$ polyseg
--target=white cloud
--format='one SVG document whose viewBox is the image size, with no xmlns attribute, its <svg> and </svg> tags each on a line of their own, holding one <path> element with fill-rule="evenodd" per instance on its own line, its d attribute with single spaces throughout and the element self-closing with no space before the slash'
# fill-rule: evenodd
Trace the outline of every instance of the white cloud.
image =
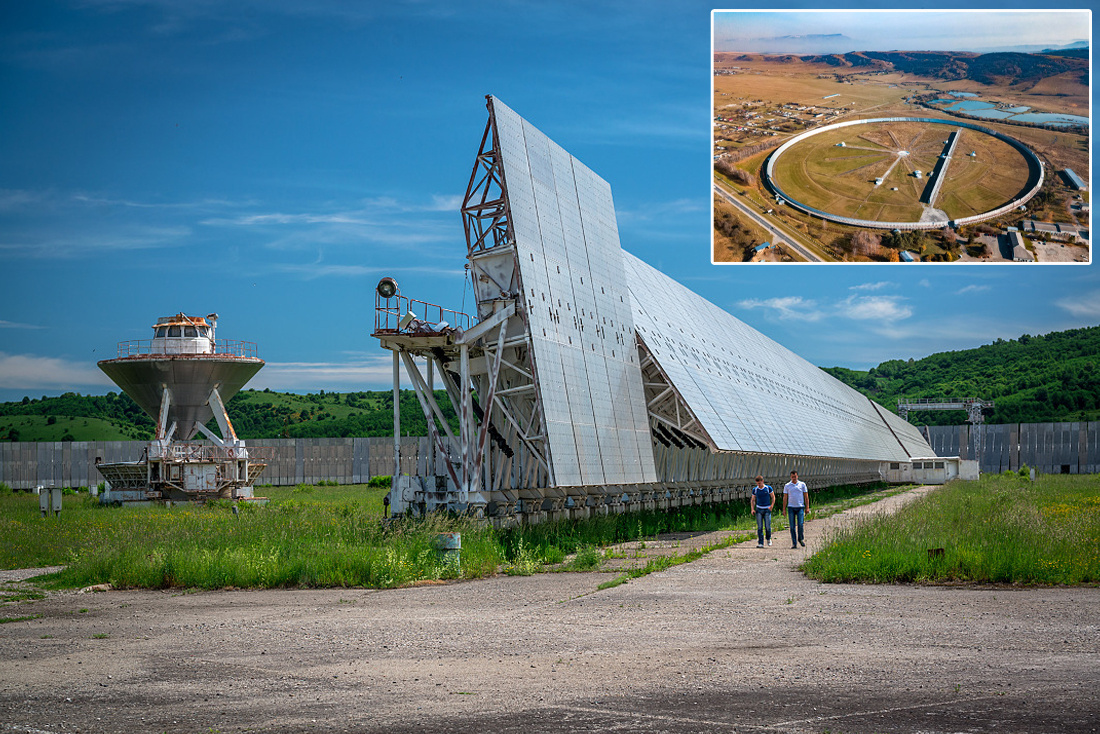
<svg viewBox="0 0 1100 734">
<path fill-rule="evenodd" d="M 931 282 L 926 278 L 922 278 L 918 283 L 918 285 L 927 288 L 931 287 Z"/>
<path fill-rule="evenodd" d="M 972 284 L 964 287 L 957 291 L 956 294 L 960 295 L 973 292 L 981 292 L 990 290 L 992 286 L 986 285 L 976 285 Z"/>
<path fill-rule="evenodd" d="M 902 303 L 900 297 L 890 296 L 852 296 L 838 304 L 837 314 L 846 318 L 858 320 L 871 320 L 883 322 L 891 322 L 908 318 L 912 315 L 912 309 Z"/>
<path fill-rule="evenodd" d="M 816 308 L 816 304 L 812 301 L 808 301 L 799 296 L 788 296 L 768 299 L 749 299 L 738 302 L 738 306 L 745 309 L 764 309 L 772 312 L 780 319 L 796 319 L 804 321 L 818 321 L 826 315 Z"/>
<path fill-rule="evenodd" d="M 37 325 L 6 321 L 7 320 L 0 320 L 0 328 L 23 329 L 42 329 L 46 327 Z"/>
<path fill-rule="evenodd" d="M 1067 311 L 1074 316 L 1088 318 L 1100 318 L 1100 291 L 1094 291 L 1079 297 L 1069 297 L 1058 300 L 1055 305 Z"/>
<path fill-rule="evenodd" d="M 109 378 L 92 363 L 86 362 L 75 362 L 60 358 L 47 357 L 30 354 L 11 354 L 0 352 L 0 388 L 27 390 L 44 389 L 69 389 L 79 386 L 109 386 L 113 385 Z"/>
<path fill-rule="evenodd" d="M 850 286 L 849 290 L 864 291 L 874 291 L 889 287 L 896 287 L 897 284 L 889 281 L 879 281 L 881 282 L 867 283 L 858 285 Z"/>
<path fill-rule="evenodd" d="M 248 388 L 297 391 L 302 390 L 314 391 L 318 389 L 357 390 L 380 389 L 392 385 L 392 357 L 387 353 L 347 362 L 267 362 L 264 368 L 249 384 Z"/>
</svg>

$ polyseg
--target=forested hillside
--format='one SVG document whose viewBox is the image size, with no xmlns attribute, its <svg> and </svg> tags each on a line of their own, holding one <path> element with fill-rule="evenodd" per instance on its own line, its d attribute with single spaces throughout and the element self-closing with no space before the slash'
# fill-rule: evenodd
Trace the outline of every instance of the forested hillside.
<svg viewBox="0 0 1100 734">
<path fill-rule="evenodd" d="M 1016 340 L 999 340 L 975 349 L 939 353 L 917 360 L 889 360 L 866 372 L 834 367 L 825 370 L 895 412 L 899 398 L 977 397 L 995 400 L 995 408 L 985 421 L 992 423 L 1100 420 L 1100 326 L 1035 336 L 1024 335 Z M 963 411 L 914 413 L 910 417 L 913 422 L 931 425 L 950 425 L 965 422 Z"/>
<path fill-rule="evenodd" d="M 297 437 L 360 437 L 393 435 L 393 396 L 391 391 L 311 394 L 302 395 L 268 391 L 243 390 L 231 399 L 226 407 L 238 436 L 245 439 Z M 84 396 L 71 392 L 56 398 L 44 397 L 0 404 L 0 440 L 21 441 L 112 440 L 150 439 L 153 435 L 154 423 L 128 396 L 112 392 L 105 396 Z M 426 435 L 426 422 L 415 394 L 408 389 L 400 393 L 402 433 L 406 435 Z M 444 391 L 437 391 L 437 400 L 453 428 L 458 424 Z M 212 419 L 208 424 L 217 433 L 216 424 Z"/>
<path fill-rule="evenodd" d="M 864 372 L 834 366 L 825 370 L 895 412 L 899 398 L 977 397 L 996 400 L 996 407 L 986 420 L 991 423 L 1100 420 L 1100 326 L 990 343 L 975 349 L 934 354 L 918 360 L 890 360 Z M 392 391 L 296 394 L 244 389 L 226 405 L 238 435 L 246 439 L 293 437 L 359 437 L 392 435 Z M 55 398 L 26 398 L 16 402 L 0 403 L 0 441 L 143 440 L 153 437 L 154 423 L 129 397 L 112 392 L 104 396 L 83 396 L 72 392 Z M 414 392 L 401 391 L 402 434 L 425 435 L 426 423 Z M 966 419 L 962 411 L 912 413 L 914 423 L 933 425 L 962 424 Z M 444 410 L 452 427 L 458 428 L 453 412 L 447 406 Z M 445 393 L 436 391 L 439 405 L 450 406 Z"/>
</svg>

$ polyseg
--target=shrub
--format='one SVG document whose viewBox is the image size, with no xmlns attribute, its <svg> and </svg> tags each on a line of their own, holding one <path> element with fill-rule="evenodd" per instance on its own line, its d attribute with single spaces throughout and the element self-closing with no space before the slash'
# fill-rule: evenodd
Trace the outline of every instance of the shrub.
<svg viewBox="0 0 1100 734">
<path fill-rule="evenodd" d="M 387 488 L 391 486 L 392 482 L 392 477 L 387 475 L 385 476 L 379 476 L 371 477 L 367 483 L 369 487 L 380 488 L 386 487 Z"/>
<path fill-rule="evenodd" d="M 298 483 L 293 490 L 293 494 L 310 494 L 315 491 L 315 487 L 312 484 Z"/>
</svg>

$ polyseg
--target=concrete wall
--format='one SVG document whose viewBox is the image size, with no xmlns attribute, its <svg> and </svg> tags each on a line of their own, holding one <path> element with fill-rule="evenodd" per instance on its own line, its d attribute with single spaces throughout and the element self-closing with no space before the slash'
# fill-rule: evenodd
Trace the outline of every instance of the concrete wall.
<svg viewBox="0 0 1100 734">
<path fill-rule="evenodd" d="M 329 438 L 261 439 L 248 442 L 252 446 L 272 447 L 275 457 L 268 464 L 258 483 L 281 486 L 330 480 L 345 484 L 367 482 L 372 476 L 393 474 L 393 439 L 384 438 Z M 100 442 L 0 443 L 0 480 L 17 489 L 30 489 L 36 486 L 92 486 L 104 480 L 94 467 L 97 456 L 106 463 L 141 460 L 147 444 L 141 441 Z M 427 438 L 401 438 L 403 473 L 413 473 L 424 468 L 427 446 Z"/>
<path fill-rule="evenodd" d="M 936 455 L 980 460 L 981 472 L 998 473 L 1027 465 L 1042 473 L 1100 474 L 1100 422 L 1068 422 L 1061 423 L 942 426 L 923 428 Z M 280 486 L 331 480 L 344 484 L 367 482 L 373 476 L 393 474 L 393 439 L 383 438 L 330 438 L 262 439 L 249 442 L 253 446 L 272 446 L 275 456 L 258 482 Z M 0 480 L 17 489 L 30 489 L 36 486 L 91 486 L 103 480 L 93 466 L 97 456 L 105 462 L 134 461 L 141 459 L 147 443 L 136 441 L 96 442 L 0 443 Z M 427 438 L 402 438 L 402 474 L 425 474 Z M 436 474 L 447 473 L 441 462 L 437 461 Z"/>
<path fill-rule="evenodd" d="M 930 444 L 938 456 L 959 456 L 965 459 L 978 459 L 982 473 L 998 473 L 1008 470 L 1016 471 L 1023 465 L 1034 468 L 1040 473 L 1100 474 L 1100 422 L 1063 422 L 1051 423 L 944 426 L 925 428 Z"/>
</svg>

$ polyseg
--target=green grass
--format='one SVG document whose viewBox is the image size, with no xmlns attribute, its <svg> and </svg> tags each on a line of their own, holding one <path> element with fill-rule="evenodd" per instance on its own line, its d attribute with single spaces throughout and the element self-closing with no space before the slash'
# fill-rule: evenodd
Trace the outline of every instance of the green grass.
<svg viewBox="0 0 1100 734">
<path fill-rule="evenodd" d="M 917 583 L 1002 583 L 1031 585 L 1100 584 L 1100 484 L 1096 476 L 1041 475 L 1033 482 L 1011 475 L 986 477 L 977 482 L 954 482 L 888 517 L 876 517 L 832 535 L 825 547 L 805 563 L 802 569 L 811 577 L 830 582 Z M 942 555 L 928 553 L 933 549 L 943 549 Z"/>
<path fill-rule="evenodd" d="M 755 529 L 746 501 L 684 508 L 676 511 L 633 513 L 499 530 L 469 519 L 438 516 L 422 520 L 398 519 L 382 522 L 383 487 L 302 485 L 292 488 L 259 487 L 256 492 L 270 497 L 269 506 L 241 505 L 238 518 L 227 501 L 183 507 L 100 507 L 88 497 L 68 501 L 60 518 L 40 518 L 36 496 L 20 493 L 0 495 L 0 569 L 66 565 L 67 569 L 39 580 L 47 588 L 71 588 L 107 583 L 119 588 L 168 588 L 391 587 L 444 578 L 478 578 L 498 572 L 528 574 L 552 568 L 577 571 L 599 569 L 606 545 L 673 532 L 739 531 L 738 540 Z M 462 533 L 461 563 L 456 565 L 436 553 L 432 542 L 441 531 Z M 867 489 L 839 488 L 819 495 L 815 513 L 829 512 L 829 501 L 866 502 Z M 659 565 L 694 560 L 686 555 L 679 560 L 652 559 L 647 571 L 660 570 Z"/>
<path fill-rule="evenodd" d="M 0 417 L 0 436 L 8 436 L 13 428 L 18 431 L 18 441 L 41 442 L 54 442 L 63 440 L 84 441 L 122 441 L 133 440 L 139 433 L 131 427 L 100 418 L 77 416 L 9 415 Z M 54 418 L 56 422 L 50 423 L 50 418 Z"/>
</svg>

